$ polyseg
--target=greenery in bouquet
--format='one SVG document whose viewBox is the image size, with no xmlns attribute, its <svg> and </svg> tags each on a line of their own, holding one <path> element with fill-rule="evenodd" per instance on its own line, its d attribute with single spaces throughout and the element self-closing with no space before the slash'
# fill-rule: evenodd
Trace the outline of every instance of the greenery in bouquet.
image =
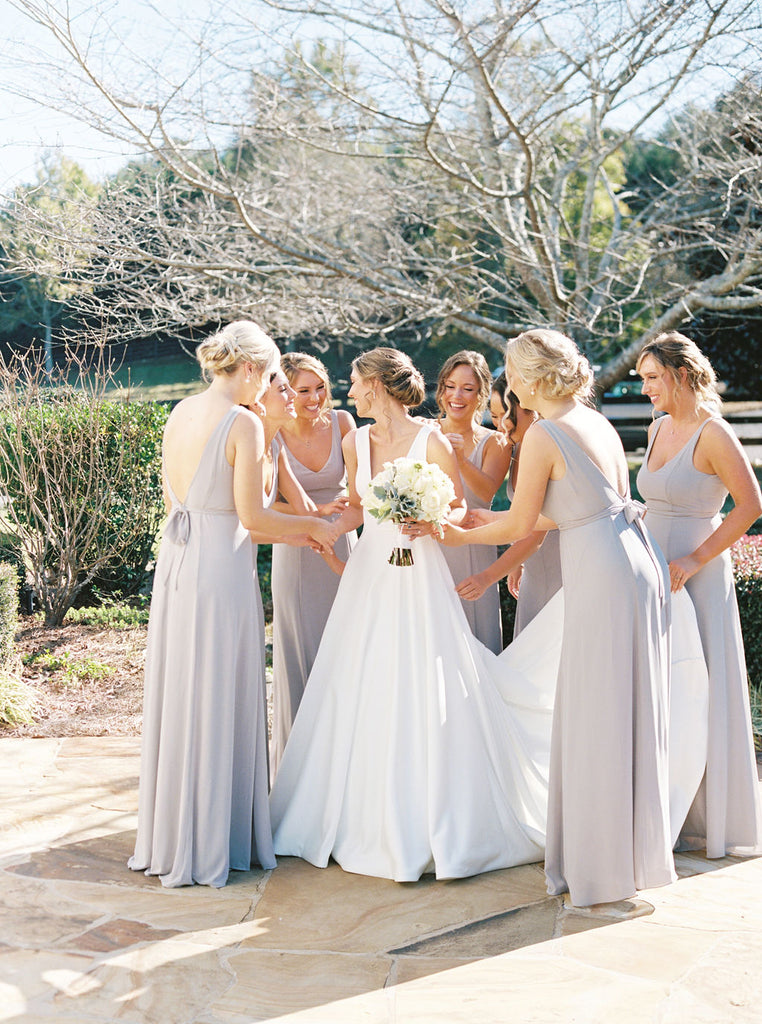
<svg viewBox="0 0 762 1024">
<path fill-rule="evenodd" d="M 361 500 L 363 507 L 380 522 L 389 521 L 400 526 L 409 520 L 433 523 L 441 537 L 443 533 L 443 525 L 455 496 L 454 485 L 445 472 L 435 464 L 400 457 L 391 462 L 384 463 L 382 470 L 373 478 Z M 394 549 L 388 562 L 394 565 L 413 565 L 413 558 L 411 549 L 400 546 Z"/>
</svg>

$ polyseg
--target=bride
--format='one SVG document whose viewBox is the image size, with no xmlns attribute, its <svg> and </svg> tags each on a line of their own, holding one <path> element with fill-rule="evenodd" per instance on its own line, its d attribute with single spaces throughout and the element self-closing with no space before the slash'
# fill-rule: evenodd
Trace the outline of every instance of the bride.
<svg viewBox="0 0 762 1024">
<path fill-rule="evenodd" d="M 389 555 L 399 540 L 397 527 L 365 516 L 362 537 L 348 561 L 270 798 L 275 850 L 324 867 L 331 856 L 347 871 L 409 882 L 431 871 L 439 878 L 461 877 L 542 859 L 546 813 L 549 737 L 558 650 L 544 633 L 542 613 L 499 658 L 473 639 L 440 547 L 427 524 L 413 524 L 406 530 L 413 540 L 414 565 L 389 565 Z M 404 456 L 435 463 L 451 477 L 456 491 L 452 518 L 462 515 L 463 492 L 452 447 L 435 427 L 413 419 L 408 412 L 424 400 L 424 380 L 404 353 L 381 347 L 364 354 L 353 363 L 351 392 L 359 416 L 375 422 L 347 434 L 343 446 L 348 473 L 350 509 L 343 515 L 346 530 L 362 521 L 361 499 L 373 477 L 387 461 Z"/>
</svg>

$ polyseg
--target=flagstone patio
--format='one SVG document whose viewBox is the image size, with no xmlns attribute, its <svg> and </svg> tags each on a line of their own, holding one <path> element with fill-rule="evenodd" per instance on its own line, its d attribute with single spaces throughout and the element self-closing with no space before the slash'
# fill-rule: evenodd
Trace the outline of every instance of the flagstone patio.
<svg viewBox="0 0 762 1024">
<path fill-rule="evenodd" d="M 708 861 L 699 855 L 678 856 L 679 882 L 644 894 L 628 919 L 576 912 L 546 893 L 540 864 L 455 881 L 400 884 L 348 874 L 334 865 L 322 871 L 296 859 L 281 859 L 276 871 L 235 873 L 222 891 L 196 887 L 171 890 L 125 867 L 135 836 L 139 742 L 136 738 L 71 738 L 65 739 L 2 739 L 0 752 L 0 1021 L 162 1024 L 248 1024 L 255 1021 L 336 1024 L 410 1024 L 414 1022 L 636 1024 L 740 1024 L 762 1020 L 762 859 Z"/>
</svg>

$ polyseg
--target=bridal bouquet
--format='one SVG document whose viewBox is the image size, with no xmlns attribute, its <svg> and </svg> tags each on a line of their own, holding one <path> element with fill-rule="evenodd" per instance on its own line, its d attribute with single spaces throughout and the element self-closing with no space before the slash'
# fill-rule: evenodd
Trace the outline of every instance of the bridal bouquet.
<svg viewBox="0 0 762 1024">
<path fill-rule="evenodd" d="M 384 464 L 382 470 L 372 479 L 361 502 L 368 513 L 381 522 L 388 520 L 401 526 L 407 519 L 434 523 L 442 537 L 444 522 L 455 494 L 453 482 L 438 465 L 401 457 Z M 401 545 L 393 550 L 388 563 L 395 565 L 413 565 L 412 549 Z"/>
</svg>

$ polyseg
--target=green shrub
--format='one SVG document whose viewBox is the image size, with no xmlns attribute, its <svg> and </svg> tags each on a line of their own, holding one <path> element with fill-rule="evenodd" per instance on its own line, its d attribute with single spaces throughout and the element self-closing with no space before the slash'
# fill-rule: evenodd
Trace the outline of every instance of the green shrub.
<svg viewBox="0 0 762 1024">
<path fill-rule="evenodd" d="M 0 532 L 0 562 L 9 564 L 14 568 L 17 582 L 17 592 L 19 599 L 26 586 L 26 568 L 24 560 L 23 549 L 19 538 L 16 534 L 7 532 Z"/>
<path fill-rule="evenodd" d="M 103 519 L 96 545 L 115 547 L 119 536 L 129 531 L 131 539 L 128 545 L 100 568 L 78 599 L 80 605 L 90 596 L 99 601 L 110 598 L 122 599 L 137 594 L 146 582 L 148 564 L 152 557 L 158 531 L 165 514 L 161 474 L 161 451 L 163 431 L 169 412 L 169 407 L 158 403 L 133 403 L 126 406 L 115 403 L 107 405 L 107 415 L 111 429 L 107 432 L 106 447 L 109 459 L 116 465 L 119 455 L 117 448 L 126 427 L 134 438 L 131 462 L 132 480 L 117 479 L 109 516 Z M 134 498 L 136 476 L 148 499 L 140 508 L 136 508 Z M 135 530 L 135 514 L 140 518 Z"/>
<path fill-rule="evenodd" d="M 733 545 L 731 551 L 734 572 L 735 586 L 739 609 L 749 680 L 752 686 L 762 693 L 762 535 L 746 535 Z"/>
<path fill-rule="evenodd" d="M 111 377 L 106 369 L 83 372 L 77 387 L 67 382 L 66 371 L 61 371 L 61 382 L 54 385 L 38 366 L 22 357 L 9 365 L 0 363 L 0 490 L 8 498 L 4 514 L 19 537 L 36 594 L 48 626 L 57 626 L 85 588 L 96 594 L 132 593 L 142 585 L 164 509 L 161 481 L 161 435 L 169 411 L 163 406 L 103 397 Z"/>
<path fill-rule="evenodd" d="M 7 562 L 0 562 L 0 670 L 7 670 L 13 663 L 15 651 L 15 637 L 18 621 L 17 615 L 18 607 L 18 579 L 15 567 Z"/>
<path fill-rule="evenodd" d="M 84 625 L 99 626 L 105 628 L 129 629 L 145 625 L 148 621 L 150 608 L 150 598 L 141 596 L 133 599 L 129 602 L 113 603 L 104 603 L 100 605 L 75 608 L 70 610 L 67 617 L 67 621 Z"/>
</svg>

